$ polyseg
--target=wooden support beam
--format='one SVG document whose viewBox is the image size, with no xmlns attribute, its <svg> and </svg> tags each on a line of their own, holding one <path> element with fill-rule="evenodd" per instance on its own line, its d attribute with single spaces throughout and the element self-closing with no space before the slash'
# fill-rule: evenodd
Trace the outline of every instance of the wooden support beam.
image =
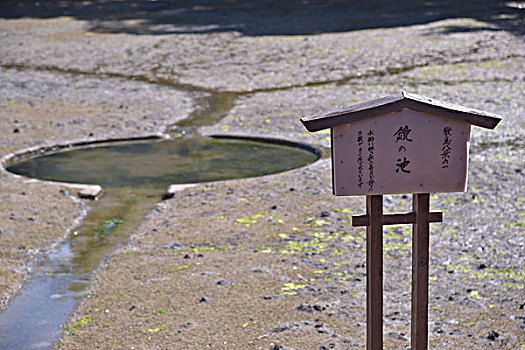
<svg viewBox="0 0 525 350">
<path fill-rule="evenodd" d="M 383 215 L 382 220 L 382 225 L 405 224 L 416 224 L 416 212 L 409 212 L 411 213 L 395 214 L 387 214 Z M 370 220 L 370 216 L 366 214 L 367 215 L 352 216 L 352 226 L 356 227 L 359 226 L 369 226 Z M 429 222 L 443 222 L 443 212 L 430 212 L 429 215 Z"/>
<path fill-rule="evenodd" d="M 396 224 L 413 224 L 412 261 L 412 302 L 411 325 L 411 350 L 426 350 L 428 345 L 428 282 L 429 260 L 429 223 L 434 222 L 443 222 L 443 216 L 441 212 L 429 212 L 430 206 L 430 196 L 427 192 L 422 194 L 413 194 L 413 211 L 408 213 L 383 215 L 383 195 L 367 195 L 367 214 L 352 217 L 352 226 L 366 226 L 367 233 L 366 246 L 367 280 L 367 350 L 382 350 L 383 346 L 382 334 L 383 328 L 382 312 L 383 306 L 383 285 L 382 266 L 383 262 L 382 251 L 382 226 Z"/>
<path fill-rule="evenodd" d="M 367 195 L 366 199 L 367 205 L 367 214 L 370 219 L 367 227 L 366 250 L 367 282 L 367 350 L 383 350 L 383 271 L 382 267 L 383 263 L 382 235 L 383 199 L 383 195 Z"/>
<path fill-rule="evenodd" d="M 428 285 L 429 263 L 429 193 L 424 194 L 413 194 L 413 210 L 416 215 L 416 221 L 413 226 L 412 259 L 412 289 L 411 334 L 411 350 L 426 350 L 428 345 Z"/>
</svg>

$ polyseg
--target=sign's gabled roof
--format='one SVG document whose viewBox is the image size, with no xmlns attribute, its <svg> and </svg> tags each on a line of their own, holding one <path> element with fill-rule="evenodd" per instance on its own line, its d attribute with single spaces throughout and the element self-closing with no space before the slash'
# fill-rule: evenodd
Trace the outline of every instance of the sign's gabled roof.
<svg viewBox="0 0 525 350">
<path fill-rule="evenodd" d="M 308 131 L 313 132 L 381 115 L 393 112 L 400 111 L 405 108 L 425 113 L 428 113 L 465 122 L 474 125 L 490 129 L 494 129 L 501 120 L 500 116 L 490 113 L 465 107 L 459 105 L 443 102 L 430 98 L 401 91 L 400 93 L 369 101 L 355 104 L 345 108 L 322 114 L 301 118 L 301 121 Z"/>
</svg>

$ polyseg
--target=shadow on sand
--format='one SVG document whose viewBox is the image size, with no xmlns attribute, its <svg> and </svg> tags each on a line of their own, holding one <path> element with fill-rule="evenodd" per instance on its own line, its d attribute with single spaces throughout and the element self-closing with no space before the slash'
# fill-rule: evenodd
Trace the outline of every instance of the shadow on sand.
<svg viewBox="0 0 525 350">
<path fill-rule="evenodd" d="M 156 35 L 184 33 L 205 33 L 227 31 L 236 31 L 248 36 L 277 35 L 305 35 L 323 33 L 343 32 L 374 28 L 396 27 L 427 23 L 448 18 L 470 18 L 487 23 L 486 27 L 455 27 L 447 30 L 461 32 L 465 31 L 494 29 L 510 31 L 517 35 L 525 35 L 525 4 L 521 2 L 486 0 L 436 0 L 430 1 L 408 0 L 403 1 L 387 0 L 372 0 L 364 2 L 341 0 L 262 0 L 254 1 L 232 0 L 217 1 L 211 0 L 132 0 L 126 1 L 104 0 L 81 1 L 39 0 L 24 1 L 4 0 L 0 12 L 1 18 L 50 18 L 62 16 L 69 16 L 90 22 L 91 27 L 90 31 L 108 33 L 122 33 Z"/>
</svg>

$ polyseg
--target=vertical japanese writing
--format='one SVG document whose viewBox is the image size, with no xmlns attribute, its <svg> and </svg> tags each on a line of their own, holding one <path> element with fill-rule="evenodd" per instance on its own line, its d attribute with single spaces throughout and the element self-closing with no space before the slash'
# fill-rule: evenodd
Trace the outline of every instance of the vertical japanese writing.
<svg viewBox="0 0 525 350">
<path fill-rule="evenodd" d="M 363 143 L 363 135 L 362 131 L 358 131 L 357 137 L 358 149 L 358 156 L 357 160 L 358 170 L 358 187 L 361 188 L 363 184 L 363 159 L 362 155 Z"/>
<path fill-rule="evenodd" d="M 367 134 L 368 136 L 367 140 L 368 148 L 368 161 L 369 179 L 367 183 L 369 187 L 368 191 L 370 192 L 373 191 L 374 183 L 375 183 L 374 164 L 374 156 L 375 148 L 374 144 L 375 136 L 373 130 L 369 130 Z"/>
<path fill-rule="evenodd" d="M 399 142 L 403 143 L 412 142 L 412 140 L 409 135 L 412 130 L 408 125 L 400 127 L 394 134 L 396 144 Z M 406 167 L 412 162 L 405 156 L 401 160 L 401 157 L 397 159 L 395 172 L 398 173 L 401 171 L 403 173 L 408 173 L 412 172 Z M 402 153 L 407 151 L 406 145 L 401 144 L 398 149 L 398 153 Z"/>
<path fill-rule="evenodd" d="M 452 128 L 448 126 L 443 128 L 443 132 L 444 138 L 441 151 L 442 151 L 441 155 L 442 163 L 442 168 L 448 168 L 449 161 L 451 150 L 452 150 L 450 146 L 451 142 L 451 134 Z"/>
</svg>

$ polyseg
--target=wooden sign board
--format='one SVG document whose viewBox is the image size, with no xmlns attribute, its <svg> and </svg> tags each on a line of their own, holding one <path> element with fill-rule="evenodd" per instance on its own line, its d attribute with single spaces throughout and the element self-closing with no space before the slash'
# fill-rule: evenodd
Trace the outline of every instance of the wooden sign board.
<svg viewBox="0 0 525 350">
<path fill-rule="evenodd" d="M 461 192 L 466 190 L 470 128 L 468 123 L 407 109 L 334 127 L 332 133 L 333 190 L 335 195 L 362 195 L 441 192 Z"/>
<path fill-rule="evenodd" d="M 367 195 L 367 215 L 352 216 L 352 226 L 366 226 L 367 308 L 367 350 L 383 350 L 383 272 L 382 249 L 383 225 L 413 223 L 412 269 L 411 349 L 426 350 L 428 343 L 428 279 L 429 257 L 429 223 L 442 221 L 442 213 L 430 212 L 429 192 L 442 192 L 465 191 L 467 182 L 469 141 L 471 125 L 494 129 L 501 119 L 497 115 L 435 100 L 427 97 L 402 92 L 397 94 L 353 105 L 343 109 L 300 119 L 307 129 L 312 132 L 331 128 L 333 184 L 334 195 Z M 393 214 L 383 214 L 383 194 L 413 193 L 413 212 Z"/>
<path fill-rule="evenodd" d="M 352 105 L 343 109 L 302 118 L 302 122 L 309 131 L 318 131 L 327 128 L 331 128 L 333 180 L 333 190 L 335 195 L 367 195 L 444 192 L 462 192 L 466 190 L 467 180 L 470 131 L 471 125 L 494 129 L 501 119 L 498 115 L 440 101 L 419 95 L 402 92 L 401 93 Z"/>
</svg>

